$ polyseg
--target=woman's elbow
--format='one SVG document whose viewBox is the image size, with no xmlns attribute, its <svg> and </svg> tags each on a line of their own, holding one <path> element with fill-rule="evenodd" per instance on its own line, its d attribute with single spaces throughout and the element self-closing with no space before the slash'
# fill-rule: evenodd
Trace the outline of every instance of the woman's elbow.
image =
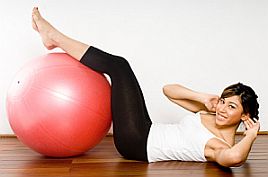
<svg viewBox="0 0 268 177">
<path fill-rule="evenodd" d="M 220 162 L 220 165 L 227 167 L 238 167 L 244 164 L 246 160 L 246 159 L 241 156 L 241 154 L 237 153 L 235 154 L 229 155 L 231 156 L 226 159 L 228 159 L 227 162 L 221 164 Z"/>
<path fill-rule="evenodd" d="M 169 84 L 164 86 L 163 86 L 162 90 L 164 94 L 164 95 L 169 96 L 173 94 L 174 90 L 178 88 L 178 85 L 176 84 Z"/>
<path fill-rule="evenodd" d="M 164 95 L 166 95 L 167 96 L 169 92 L 170 88 L 170 85 L 166 85 L 164 86 L 163 86 L 162 90 Z"/>
<path fill-rule="evenodd" d="M 247 157 L 245 157 L 241 154 L 240 153 L 236 153 L 236 154 L 232 156 L 233 166 L 236 167 L 243 165 L 246 161 L 247 159 Z"/>
</svg>

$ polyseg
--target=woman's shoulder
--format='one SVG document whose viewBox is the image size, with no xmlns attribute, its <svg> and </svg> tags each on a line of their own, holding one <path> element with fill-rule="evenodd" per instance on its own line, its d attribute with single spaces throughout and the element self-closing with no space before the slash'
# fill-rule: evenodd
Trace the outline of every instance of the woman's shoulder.
<svg viewBox="0 0 268 177">
<path fill-rule="evenodd" d="M 208 142 L 206 144 L 204 152 L 205 156 L 208 161 L 213 161 L 214 154 L 215 150 L 222 149 L 227 149 L 231 148 L 231 144 L 230 146 L 226 141 L 220 139 L 220 138 L 215 137 L 208 140 Z"/>
<path fill-rule="evenodd" d="M 214 124 L 213 123 L 215 120 L 216 113 L 212 112 L 202 111 L 201 110 L 198 114 L 203 123 L 205 122 L 210 124 Z"/>
<path fill-rule="evenodd" d="M 216 113 L 214 112 L 210 112 L 203 110 L 200 111 L 196 113 L 198 114 L 205 115 L 211 115 L 209 116 L 214 115 L 215 117 Z"/>
</svg>

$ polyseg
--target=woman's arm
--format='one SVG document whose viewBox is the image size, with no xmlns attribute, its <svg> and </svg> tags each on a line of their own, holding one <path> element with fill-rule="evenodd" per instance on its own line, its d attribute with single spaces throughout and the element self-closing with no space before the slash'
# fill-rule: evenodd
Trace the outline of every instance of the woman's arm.
<svg viewBox="0 0 268 177">
<path fill-rule="evenodd" d="M 218 163 L 223 166 L 230 167 L 235 166 L 239 166 L 243 164 L 246 160 L 251 149 L 252 145 L 255 140 L 257 136 L 257 133 L 260 127 L 260 126 L 259 122 L 254 123 L 251 119 L 246 121 L 248 125 L 246 125 L 247 129 L 245 133 L 245 137 L 238 143 L 231 148 L 227 149 L 219 149 L 214 151 L 215 158 L 214 160 Z"/>
<path fill-rule="evenodd" d="M 247 158 L 253 143 L 256 138 L 257 137 L 251 136 L 245 136 L 241 141 L 231 148 L 229 149 L 218 149 L 214 151 L 215 158 L 214 160 L 219 164 L 223 166 L 230 167 L 235 166 L 239 166 L 243 164 L 246 160 Z"/>
<path fill-rule="evenodd" d="M 163 87 L 163 93 L 166 95 L 168 99 L 177 104 L 185 109 L 195 113 L 203 110 L 209 112 L 215 112 L 216 104 L 218 103 L 219 97 L 216 95 L 202 93 L 191 90 L 181 85 L 177 84 L 171 84 Z"/>
</svg>

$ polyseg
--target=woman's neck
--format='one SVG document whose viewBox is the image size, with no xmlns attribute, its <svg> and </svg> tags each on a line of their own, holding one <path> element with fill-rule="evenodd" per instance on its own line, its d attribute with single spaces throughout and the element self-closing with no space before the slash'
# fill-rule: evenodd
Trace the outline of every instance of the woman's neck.
<svg viewBox="0 0 268 177">
<path fill-rule="evenodd" d="M 235 135 L 237 130 L 239 126 L 239 124 L 237 125 L 232 126 L 228 126 L 222 127 L 224 126 L 219 126 L 215 124 L 215 128 L 217 129 L 219 133 L 229 144 L 234 145 L 235 143 Z"/>
</svg>

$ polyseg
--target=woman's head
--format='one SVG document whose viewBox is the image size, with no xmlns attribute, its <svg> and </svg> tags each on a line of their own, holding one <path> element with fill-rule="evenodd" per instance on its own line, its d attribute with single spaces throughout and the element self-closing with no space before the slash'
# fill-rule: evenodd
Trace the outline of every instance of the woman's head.
<svg viewBox="0 0 268 177">
<path fill-rule="evenodd" d="M 216 111 L 216 119 L 219 124 L 227 125 L 231 125 L 240 123 L 243 118 L 259 119 L 258 115 L 259 111 L 258 112 L 259 105 L 257 101 L 258 96 L 257 96 L 252 88 L 241 83 L 237 83 L 237 84 L 230 85 L 229 87 L 225 88 L 220 97 L 220 100 L 217 106 Z"/>
</svg>

